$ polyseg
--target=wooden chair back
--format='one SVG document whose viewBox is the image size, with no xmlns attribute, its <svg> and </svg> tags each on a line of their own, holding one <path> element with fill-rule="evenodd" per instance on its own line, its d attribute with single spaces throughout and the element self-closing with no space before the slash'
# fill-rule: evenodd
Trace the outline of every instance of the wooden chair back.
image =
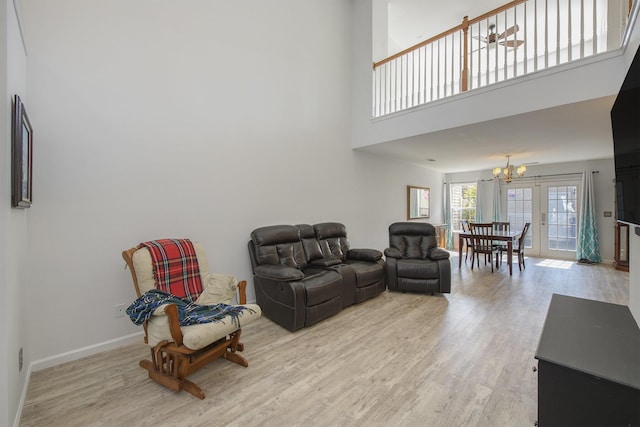
<svg viewBox="0 0 640 427">
<path fill-rule="evenodd" d="M 479 266 L 479 254 L 485 254 L 485 263 L 486 265 L 488 255 L 492 270 L 493 273 L 493 253 L 498 254 L 499 250 L 493 243 L 492 237 L 493 237 L 493 223 L 470 223 L 470 229 L 473 239 L 473 252 Z M 496 267 L 498 267 L 499 257 L 496 257 Z M 472 269 L 473 267 L 473 259 L 472 261 Z"/>
<path fill-rule="evenodd" d="M 524 248 L 524 241 L 530 227 L 530 223 L 525 223 L 522 233 L 518 239 L 518 246 L 515 250 L 520 251 Z"/>
<path fill-rule="evenodd" d="M 510 222 L 497 222 L 495 221 L 491 224 L 493 224 L 493 229 L 494 231 L 503 232 L 509 232 L 510 230 Z"/>
<path fill-rule="evenodd" d="M 473 238 L 474 251 L 478 253 L 490 253 L 494 252 L 493 247 L 492 235 L 493 233 L 493 223 L 471 223 L 470 228 Z"/>
</svg>

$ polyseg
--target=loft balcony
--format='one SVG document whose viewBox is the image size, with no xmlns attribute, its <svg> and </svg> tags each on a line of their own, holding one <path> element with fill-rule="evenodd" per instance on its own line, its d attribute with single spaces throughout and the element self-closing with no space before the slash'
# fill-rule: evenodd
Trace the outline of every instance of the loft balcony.
<svg viewBox="0 0 640 427">
<path fill-rule="evenodd" d="M 475 18 L 464 17 L 459 25 L 373 64 L 372 117 L 379 118 L 423 106 L 430 103 L 557 67 L 600 55 L 619 48 L 628 20 L 633 2 L 628 0 L 515 0 Z"/>
</svg>

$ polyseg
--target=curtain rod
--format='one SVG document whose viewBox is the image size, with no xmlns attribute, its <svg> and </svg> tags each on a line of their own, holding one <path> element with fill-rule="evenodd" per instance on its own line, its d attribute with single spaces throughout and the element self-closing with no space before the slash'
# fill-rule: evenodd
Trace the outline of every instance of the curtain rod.
<svg viewBox="0 0 640 427">
<path fill-rule="evenodd" d="M 581 175 L 584 173 L 580 172 L 575 172 L 571 173 L 561 173 L 555 174 L 535 175 L 527 176 L 520 178 L 516 178 L 517 180 L 532 179 L 542 178 L 549 177 L 566 176 L 577 175 Z M 480 180 L 481 182 L 485 182 L 492 181 L 496 178 L 491 178 L 493 179 L 484 179 Z M 599 173 L 599 171 L 598 170 L 590 172 L 593 174 Z"/>
<path fill-rule="evenodd" d="M 580 175 L 584 174 L 581 172 L 574 172 L 570 173 L 562 173 L 554 174 L 536 175 L 526 176 L 522 178 L 515 178 L 518 180 L 529 179 L 561 176 Z M 443 182 L 443 185 L 461 183 L 468 183 L 474 180 L 464 180 L 462 181 L 457 181 Z M 478 180 L 481 182 L 487 182 L 494 181 L 495 177 L 490 179 L 484 179 Z M 599 173 L 599 169 L 591 172 L 593 174 Z"/>
</svg>

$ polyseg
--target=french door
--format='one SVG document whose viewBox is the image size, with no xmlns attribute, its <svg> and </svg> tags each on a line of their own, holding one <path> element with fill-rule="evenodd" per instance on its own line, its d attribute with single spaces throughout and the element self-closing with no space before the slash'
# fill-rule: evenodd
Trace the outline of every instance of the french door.
<svg viewBox="0 0 640 427">
<path fill-rule="evenodd" d="M 563 181 L 508 184 L 503 189 L 503 208 L 506 204 L 507 217 L 513 230 L 521 229 L 527 221 L 531 223 L 530 230 L 525 240 L 526 253 L 533 256 L 567 259 L 575 259 L 579 213 L 578 212 L 580 188 L 580 181 Z"/>
</svg>

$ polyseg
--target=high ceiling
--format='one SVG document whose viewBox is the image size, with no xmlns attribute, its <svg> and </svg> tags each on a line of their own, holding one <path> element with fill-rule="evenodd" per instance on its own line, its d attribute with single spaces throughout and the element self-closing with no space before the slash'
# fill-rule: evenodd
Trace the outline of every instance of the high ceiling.
<svg viewBox="0 0 640 427">
<path fill-rule="evenodd" d="M 394 157 L 425 166 L 443 173 L 484 170 L 503 165 L 506 161 L 505 154 L 512 154 L 512 164 L 542 164 L 608 158 L 613 158 L 609 113 L 615 97 L 611 96 L 474 124 L 366 147 L 365 151 Z M 387 0 L 389 7 L 389 23 L 390 53 L 401 50 L 459 24 L 464 16 L 475 17 L 507 3 L 507 0 L 469 0 L 450 2 L 430 0 Z M 494 153 L 487 156 L 479 156 L 476 148 L 482 148 L 483 152 Z"/>
</svg>

